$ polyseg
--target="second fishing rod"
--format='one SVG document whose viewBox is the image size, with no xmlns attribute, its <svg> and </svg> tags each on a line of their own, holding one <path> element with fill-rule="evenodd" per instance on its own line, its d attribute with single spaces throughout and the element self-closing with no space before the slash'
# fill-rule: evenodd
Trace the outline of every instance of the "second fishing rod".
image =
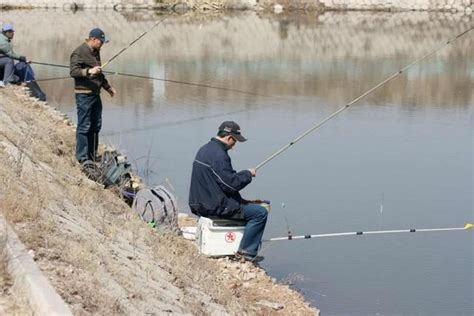
<svg viewBox="0 0 474 316">
<path fill-rule="evenodd" d="M 99 67 L 104 70 L 112 61 L 118 57 L 142 38 L 163 22 L 175 12 L 171 11 L 162 18 L 157 21 L 148 29 L 142 33 L 132 41 L 128 45 L 124 47 L 110 58 L 104 63 Z M 51 63 L 39 62 L 31 61 L 32 64 L 35 64 L 49 66 L 64 68 L 68 68 L 70 66 Z M 64 79 L 70 77 L 59 77 L 57 78 L 52 78 L 48 80 L 55 80 Z M 103 37 L 102 41 L 108 42 L 102 32 Z"/>
<path fill-rule="evenodd" d="M 178 84 L 192 86 L 200 88 L 212 89 L 226 91 L 246 95 L 257 96 L 271 98 L 281 100 L 282 98 L 276 96 L 272 96 L 238 89 L 229 88 L 194 82 L 183 81 L 143 75 L 136 74 L 123 72 L 105 71 L 103 71 L 104 74 L 121 76 L 139 79 L 153 80 Z M 32 61 L 31 64 L 35 64 L 45 66 L 69 69 L 69 65 L 51 63 Z M 70 76 L 62 76 L 60 77 L 46 78 L 34 80 L 37 82 L 54 81 L 59 80 L 70 79 Z"/>
<path fill-rule="evenodd" d="M 446 46 L 450 45 L 451 43 L 465 35 L 474 29 L 474 26 L 458 34 L 424 55 L 410 63 L 370 89 L 365 92 L 348 103 L 321 121 L 311 127 L 303 133 L 281 148 L 261 162 L 255 167 L 256 171 L 265 165 L 295 144 L 312 132 L 318 129 L 330 120 L 351 106 L 387 83 L 400 75 L 410 68 L 417 64 L 421 61 L 427 58 Z"/>
</svg>

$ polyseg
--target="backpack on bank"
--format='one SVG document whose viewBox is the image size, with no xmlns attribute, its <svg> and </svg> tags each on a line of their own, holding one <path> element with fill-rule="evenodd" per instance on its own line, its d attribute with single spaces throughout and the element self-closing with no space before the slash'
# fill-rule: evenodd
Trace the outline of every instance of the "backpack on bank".
<svg viewBox="0 0 474 316">
<path fill-rule="evenodd" d="M 180 231 L 178 225 L 178 215 L 177 202 L 173 194 L 163 186 L 158 186 L 154 188 L 148 188 L 139 190 L 136 194 L 131 208 L 147 223 L 151 223 L 158 228 L 178 233 Z"/>
</svg>

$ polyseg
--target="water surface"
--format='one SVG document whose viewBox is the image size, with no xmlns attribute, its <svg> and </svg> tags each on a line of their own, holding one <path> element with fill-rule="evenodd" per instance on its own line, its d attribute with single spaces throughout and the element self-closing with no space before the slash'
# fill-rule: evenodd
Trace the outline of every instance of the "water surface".
<svg viewBox="0 0 474 316">
<path fill-rule="evenodd" d="M 192 162 L 197 149 L 211 138 L 222 120 L 238 121 L 249 140 L 231 152 L 235 168 L 242 169 L 254 166 L 307 129 L 410 62 L 472 25 L 472 18 L 463 15 L 420 13 L 349 13 L 271 15 L 251 13 L 232 15 L 173 15 L 109 65 L 109 70 L 126 72 L 249 91 L 254 94 L 240 94 L 226 90 L 208 89 L 168 82 L 109 76 L 109 80 L 119 93 L 114 100 L 104 94 L 104 123 L 102 140 L 125 151 L 139 173 L 152 185 L 169 181 L 175 189 L 183 211 L 189 212 L 186 204 Z M 294 235 L 365 230 L 448 227 L 458 227 L 473 220 L 473 160 L 472 117 L 474 77 L 473 34 L 468 34 L 344 112 L 261 169 L 253 182 L 244 192 L 245 197 L 270 199 L 274 205 L 264 237 L 285 236 L 288 224 Z M 326 315 L 473 315 L 473 233 L 463 232 L 332 238 L 264 244 L 264 268 L 273 276 L 291 284 Z M 160 18 L 151 12 L 35 11 L 0 12 L 0 19 L 16 24 L 15 48 L 34 60 L 67 64 L 70 52 L 81 43 L 90 28 L 100 25 L 111 39 L 102 52 L 103 59 L 107 60 Z M 72 79 L 42 82 L 52 104 L 75 118 Z M 37 78 L 47 78 L 69 75 L 65 69 L 36 66 Z"/>
</svg>

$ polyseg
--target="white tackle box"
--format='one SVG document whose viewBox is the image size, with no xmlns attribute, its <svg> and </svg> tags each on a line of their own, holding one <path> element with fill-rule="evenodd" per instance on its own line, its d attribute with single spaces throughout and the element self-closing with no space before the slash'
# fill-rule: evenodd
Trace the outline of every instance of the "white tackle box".
<svg viewBox="0 0 474 316">
<path fill-rule="evenodd" d="M 244 221 L 221 219 L 212 219 L 204 217 L 199 218 L 196 234 L 196 242 L 201 253 L 208 256 L 223 256 L 234 255 L 238 250 L 245 228 L 246 222 Z"/>
</svg>

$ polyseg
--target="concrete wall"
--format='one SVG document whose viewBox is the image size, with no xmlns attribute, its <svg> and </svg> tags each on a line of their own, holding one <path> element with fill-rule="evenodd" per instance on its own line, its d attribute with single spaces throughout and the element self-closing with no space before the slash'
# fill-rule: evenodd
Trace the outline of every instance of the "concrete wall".
<svg viewBox="0 0 474 316">
<path fill-rule="evenodd" d="M 0 5 L 20 7 L 41 7 L 70 9 L 75 7 L 82 8 L 114 8 L 118 9 L 135 8 L 150 8 L 168 3 L 169 4 L 180 2 L 186 3 L 188 7 L 207 9 L 238 8 L 243 9 L 247 9 L 269 7 L 278 11 L 290 9 L 345 10 L 413 10 L 426 11 L 430 10 L 443 11 L 464 11 L 470 14 L 473 9 L 473 0 L 184 0 L 180 1 L 166 0 L 0 0 Z"/>
</svg>

